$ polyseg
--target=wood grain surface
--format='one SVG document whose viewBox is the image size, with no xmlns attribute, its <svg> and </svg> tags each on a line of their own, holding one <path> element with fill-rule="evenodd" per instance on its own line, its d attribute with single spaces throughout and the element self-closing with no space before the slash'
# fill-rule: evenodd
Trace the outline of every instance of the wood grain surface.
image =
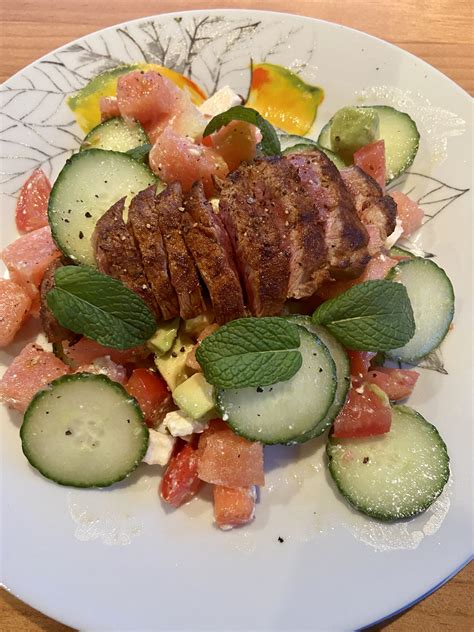
<svg viewBox="0 0 474 632">
<path fill-rule="evenodd" d="M 111 3 L 92 0 L 0 0 L 0 81 L 3 81 L 25 66 L 51 50 L 98 29 L 128 20 L 159 13 L 205 8 L 237 8 L 287 11 L 291 6 L 291 12 L 336 22 L 361 30 L 393 43 L 427 61 L 452 79 L 472 95 L 474 90 L 473 0 L 330 0 L 264 0 L 208 0 L 204 2 L 193 0 L 115 0 Z M 402 614 L 372 629 L 394 632 L 418 632 L 444 630 L 451 632 L 466 632 L 474 629 L 472 602 L 474 583 L 474 565 L 470 564 L 438 591 Z M 0 591 L 0 631 L 5 632 L 66 632 L 69 628 L 37 612 L 5 591 Z"/>
</svg>

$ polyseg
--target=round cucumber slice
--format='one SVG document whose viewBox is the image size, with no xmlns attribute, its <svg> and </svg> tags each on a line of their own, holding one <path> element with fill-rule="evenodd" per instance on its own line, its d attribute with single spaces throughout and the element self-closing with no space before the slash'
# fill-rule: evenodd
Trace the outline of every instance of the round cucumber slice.
<svg viewBox="0 0 474 632">
<path fill-rule="evenodd" d="M 122 386 L 103 375 L 79 373 L 61 377 L 36 394 L 27 409 L 20 432 L 23 451 L 30 464 L 46 477 L 60 484 L 75 487 L 106 487 L 127 477 L 141 461 L 148 447 L 149 433 L 141 411 L 135 399 L 129 396 Z"/>
<path fill-rule="evenodd" d="M 217 396 L 217 405 L 224 419 L 235 432 L 250 440 L 268 444 L 289 444 L 307 441 L 311 438 L 310 432 L 325 418 L 334 400 L 336 389 L 336 366 L 327 348 L 319 338 L 300 326 L 300 349 L 302 356 L 302 366 L 290 380 L 264 387 L 221 390 Z"/>
<path fill-rule="evenodd" d="M 95 260 L 92 242 L 92 237 L 97 221 L 113 204 L 123 197 L 127 197 L 127 207 L 131 197 L 158 181 L 147 166 L 122 153 L 100 149 L 90 149 L 74 155 L 68 160 L 54 183 L 49 200 L 48 215 L 53 237 L 59 248 L 68 258 L 79 263 L 95 267 Z"/>
<path fill-rule="evenodd" d="M 415 322 L 415 335 L 402 347 L 385 352 L 388 358 L 412 364 L 417 362 L 438 347 L 448 332 L 454 316 L 454 291 L 451 282 L 443 269 L 431 260 L 417 257 L 402 261 L 388 273 L 387 278 L 403 284 L 406 288 L 412 306 Z"/>
<path fill-rule="evenodd" d="M 115 117 L 101 123 L 89 132 L 81 145 L 80 151 L 90 150 L 94 148 L 124 153 L 139 146 L 149 143 L 149 140 L 145 132 L 139 123 L 128 123 L 121 117 Z"/>
<path fill-rule="evenodd" d="M 346 165 L 342 159 L 329 149 L 321 146 L 313 142 L 312 143 L 308 143 L 299 143 L 283 150 L 283 155 L 296 154 L 305 153 L 313 151 L 317 149 L 325 154 L 334 164 L 338 169 L 342 169 L 346 167 Z"/>
<path fill-rule="evenodd" d="M 336 372 L 336 388 L 334 400 L 323 420 L 314 427 L 308 434 L 308 440 L 317 437 L 330 427 L 344 405 L 351 383 L 349 358 L 345 349 L 324 327 L 314 324 L 309 316 L 296 315 L 287 317 L 290 321 L 305 327 L 309 331 L 319 337 L 325 345 L 330 353 L 335 364 Z"/>
<path fill-rule="evenodd" d="M 341 494 L 358 510 L 372 517 L 387 521 L 411 517 L 427 509 L 441 493 L 449 478 L 449 458 L 446 446 L 435 427 L 414 410 L 405 406 L 394 406 L 392 410 L 392 423 L 390 432 L 374 437 L 347 439 L 338 439 L 330 438 L 326 448 L 329 461 L 329 470 Z"/>
</svg>

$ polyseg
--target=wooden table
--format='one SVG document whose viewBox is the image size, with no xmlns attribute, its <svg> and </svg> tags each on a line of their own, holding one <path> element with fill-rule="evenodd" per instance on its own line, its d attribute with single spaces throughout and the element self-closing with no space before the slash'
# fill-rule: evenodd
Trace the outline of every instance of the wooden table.
<svg viewBox="0 0 474 632">
<path fill-rule="evenodd" d="M 285 11 L 290 4 L 292 12 L 336 22 L 358 29 L 392 42 L 432 64 L 459 84 L 470 94 L 474 94 L 474 56 L 472 0 L 342 0 L 294 0 L 290 3 L 284 0 L 209 0 L 202 2 L 195 0 L 115 0 L 111 2 L 99 2 L 93 0 L 1 0 L 0 12 L 2 23 L 0 29 L 0 81 L 3 81 L 29 63 L 53 49 L 81 36 L 107 26 L 131 19 L 154 14 L 191 9 L 233 7 Z M 416 631 L 446 630 L 458 632 L 472 630 L 474 626 L 471 603 L 474 583 L 474 565 L 472 564 L 434 594 L 401 615 L 374 629 L 405 632 Z M 4 632 L 64 632 L 70 629 L 50 619 L 2 591 L 0 595 L 0 629 Z"/>
</svg>

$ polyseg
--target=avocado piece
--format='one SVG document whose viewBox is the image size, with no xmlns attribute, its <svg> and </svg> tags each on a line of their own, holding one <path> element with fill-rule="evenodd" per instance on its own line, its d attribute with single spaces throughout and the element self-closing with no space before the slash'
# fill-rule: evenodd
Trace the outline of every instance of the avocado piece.
<svg viewBox="0 0 474 632">
<path fill-rule="evenodd" d="M 186 380 L 189 376 L 186 361 L 188 354 L 194 347 L 194 342 L 189 336 L 181 331 L 177 336 L 170 350 L 162 356 L 155 356 L 155 364 L 160 373 L 167 383 L 169 388 L 173 392 L 177 386 Z"/>
<path fill-rule="evenodd" d="M 147 345 L 156 355 L 161 356 L 170 350 L 177 337 L 180 320 L 179 317 L 174 319 L 161 323 L 154 335 L 148 340 Z"/>
<path fill-rule="evenodd" d="M 206 380 L 202 373 L 196 373 L 175 388 L 172 394 L 174 402 L 185 413 L 193 419 L 199 419 L 214 409 L 213 387 Z"/>
<path fill-rule="evenodd" d="M 185 320 L 183 324 L 183 331 L 191 336 L 196 337 L 208 326 L 213 323 L 213 316 L 208 312 L 203 313 L 191 319 Z"/>
<path fill-rule="evenodd" d="M 330 132 L 331 148 L 338 155 L 348 164 L 352 163 L 353 155 L 357 150 L 379 138 L 379 117 L 375 110 L 365 107 L 345 107 L 336 112 L 332 119 Z"/>
</svg>

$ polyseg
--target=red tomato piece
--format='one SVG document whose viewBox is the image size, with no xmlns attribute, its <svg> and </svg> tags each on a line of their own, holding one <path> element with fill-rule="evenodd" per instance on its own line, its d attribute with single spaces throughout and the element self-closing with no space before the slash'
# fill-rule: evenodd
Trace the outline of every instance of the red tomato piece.
<svg viewBox="0 0 474 632">
<path fill-rule="evenodd" d="M 10 407 L 19 411 L 24 412 L 35 393 L 55 379 L 70 372 L 69 368 L 52 353 L 44 350 L 38 345 L 29 343 L 13 361 L 0 380 L 0 402 L 4 402 Z"/>
<path fill-rule="evenodd" d="M 248 487 L 234 488 L 216 485 L 213 488 L 214 512 L 214 518 L 217 526 L 222 529 L 227 529 L 246 524 L 252 521 L 255 515 L 256 495 L 254 486 Z"/>
<path fill-rule="evenodd" d="M 224 159 L 230 171 L 234 170 L 244 161 L 249 161 L 254 159 L 256 155 L 256 148 L 258 141 L 257 133 L 258 131 L 256 127 L 243 121 L 233 121 L 212 135 L 212 146 Z"/>
<path fill-rule="evenodd" d="M 421 226 L 424 216 L 424 212 L 419 205 L 403 193 L 396 191 L 390 194 L 397 206 L 397 215 L 401 222 L 403 230 L 402 237 L 408 237 Z"/>
<path fill-rule="evenodd" d="M 46 270 L 50 263 L 61 255 L 52 238 L 50 227 L 45 225 L 44 227 L 24 235 L 10 244 L 1 252 L 0 256 L 3 260 L 9 271 L 11 279 L 15 282 L 26 287 L 29 294 L 38 294 L 34 292 L 39 286 Z"/>
<path fill-rule="evenodd" d="M 31 299 L 25 289 L 12 281 L 7 279 L 0 279 L 0 348 L 6 346 L 11 343 L 20 328 L 27 317 L 31 306 Z"/>
<path fill-rule="evenodd" d="M 196 181 L 202 180 L 207 196 L 213 192 L 213 176 L 224 177 L 228 174 L 228 168 L 224 160 L 214 149 L 195 143 L 187 138 L 179 135 L 168 126 L 158 137 L 150 152 L 149 159 L 151 170 L 166 183 L 179 181 L 184 191 L 188 191 Z"/>
<path fill-rule="evenodd" d="M 190 444 L 186 444 L 176 455 L 172 457 L 168 465 L 160 486 L 160 490 L 161 498 L 167 503 L 177 508 L 178 507 L 196 495 L 202 483 L 198 476 L 198 458 L 197 449 Z"/>
<path fill-rule="evenodd" d="M 336 438 L 349 438 L 370 436 L 387 433 L 390 429 L 392 413 L 388 400 L 386 402 L 365 383 L 359 389 L 351 388 L 348 398 L 342 410 L 334 422 L 332 435 Z"/>
<path fill-rule="evenodd" d="M 99 358 L 109 357 L 114 362 L 120 364 L 132 363 L 150 354 L 146 347 L 137 347 L 123 351 L 105 347 L 96 342 L 83 337 L 73 344 L 65 343 L 63 345 L 64 353 L 74 366 L 89 365 Z"/>
<path fill-rule="evenodd" d="M 360 168 L 375 180 L 384 191 L 385 186 L 386 176 L 385 148 L 385 144 L 383 140 L 379 140 L 377 141 L 366 145 L 354 153 L 353 160 L 354 164 Z"/>
<path fill-rule="evenodd" d="M 15 216 L 17 229 L 22 233 L 27 233 L 43 227 L 48 224 L 47 211 L 49 198 L 51 190 L 51 184 L 42 169 L 38 168 L 31 174 L 22 187 L 17 202 Z"/>
<path fill-rule="evenodd" d="M 249 441 L 237 435 L 221 420 L 214 420 L 208 429 L 203 432 L 199 439 L 198 449 L 199 453 L 199 477 L 207 482 L 228 487 L 248 487 L 252 485 L 264 485 L 263 449 L 261 444 Z"/>
<path fill-rule="evenodd" d="M 366 380 L 371 383 L 377 386 L 387 394 L 388 398 L 392 401 L 399 401 L 407 398 L 412 392 L 419 377 L 419 373 L 415 371 L 384 367 L 378 367 L 372 370 L 367 373 Z"/>
<path fill-rule="evenodd" d="M 144 415 L 147 425 L 151 427 L 155 425 L 157 414 L 165 403 L 169 403 L 172 399 L 166 383 L 162 377 L 153 372 L 148 369 L 142 368 L 137 368 L 132 373 L 126 385 L 127 392 L 136 399 Z"/>
<path fill-rule="evenodd" d="M 356 351 L 351 350 L 347 350 L 350 362 L 351 376 L 357 380 L 362 380 L 366 375 L 370 365 L 371 360 L 376 354 L 376 352 Z"/>
</svg>

